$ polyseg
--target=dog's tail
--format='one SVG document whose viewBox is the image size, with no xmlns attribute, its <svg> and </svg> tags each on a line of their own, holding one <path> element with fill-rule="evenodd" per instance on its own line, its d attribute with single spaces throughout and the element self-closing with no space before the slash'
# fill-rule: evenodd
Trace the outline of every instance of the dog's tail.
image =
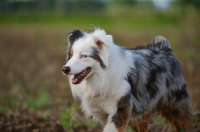
<svg viewBox="0 0 200 132">
<path fill-rule="evenodd" d="M 161 36 L 156 36 L 156 37 L 152 39 L 152 40 L 148 46 L 153 48 L 157 48 L 162 51 L 171 52 L 172 52 L 172 49 L 169 42 L 165 37 Z"/>
</svg>

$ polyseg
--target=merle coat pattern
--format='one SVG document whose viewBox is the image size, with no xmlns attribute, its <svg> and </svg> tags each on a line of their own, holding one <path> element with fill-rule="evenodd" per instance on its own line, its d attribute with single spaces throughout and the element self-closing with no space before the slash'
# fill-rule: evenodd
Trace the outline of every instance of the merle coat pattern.
<svg viewBox="0 0 200 132">
<path fill-rule="evenodd" d="M 187 131 L 187 129 L 190 113 L 191 106 L 187 86 L 180 64 L 173 54 L 172 49 L 168 40 L 161 36 L 155 37 L 148 45 L 130 49 L 121 47 L 114 44 L 111 35 L 107 35 L 104 30 L 98 29 L 91 33 L 88 33 L 77 30 L 70 32 L 68 39 L 67 62 L 63 67 L 63 71 L 69 78 L 70 85 L 72 90 L 73 96 L 81 101 L 81 105 L 86 116 L 91 117 L 104 125 L 103 132 L 124 132 L 128 124 L 132 126 L 133 129 L 139 132 L 146 132 L 147 128 L 148 120 L 153 113 L 157 113 L 161 114 L 175 127 L 177 131 Z"/>
</svg>

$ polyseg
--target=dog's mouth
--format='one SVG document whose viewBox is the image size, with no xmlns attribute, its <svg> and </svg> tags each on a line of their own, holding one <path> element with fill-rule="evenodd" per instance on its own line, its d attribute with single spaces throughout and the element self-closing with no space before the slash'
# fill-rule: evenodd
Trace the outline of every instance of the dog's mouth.
<svg viewBox="0 0 200 132">
<path fill-rule="evenodd" d="M 81 72 L 77 74 L 74 75 L 72 79 L 71 79 L 73 84 L 78 84 L 88 75 L 91 70 L 91 67 L 89 67 L 87 68 Z"/>
</svg>

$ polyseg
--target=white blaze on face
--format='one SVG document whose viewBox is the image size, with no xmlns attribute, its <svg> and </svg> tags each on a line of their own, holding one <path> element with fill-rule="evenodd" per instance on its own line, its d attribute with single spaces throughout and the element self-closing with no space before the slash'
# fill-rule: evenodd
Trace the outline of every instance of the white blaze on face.
<svg viewBox="0 0 200 132">
<path fill-rule="evenodd" d="M 82 38 L 81 39 L 76 41 L 71 49 L 70 53 L 71 57 L 70 59 L 65 66 L 70 68 L 68 75 L 73 75 L 70 77 L 73 84 L 77 84 L 81 82 L 82 80 L 88 76 L 91 70 L 91 67 L 95 67 L 93 66 L 97 63 L 96 62 L 92 57 L 90 57 L 92 50 L 91 40 L 86 39 Z"/>
<path fill-rule="evenodd" d="M 91 53 L 91 47 L 87 41 L 88 40 L 82 39 L 78 40 L 77 40 L 74 44 L 71 50 L 72 50 L 73 54 L 71 57 L 71 59 L 67 62 L 66 66 L 69 66 L 70 68 L 71 69 L 69 74 L 71 74 L 71 75 L 79 73 L 88 67 L 91 67 L 92 65 L 92 61 L 90 57 L 89 56 Z"/>
</svg>

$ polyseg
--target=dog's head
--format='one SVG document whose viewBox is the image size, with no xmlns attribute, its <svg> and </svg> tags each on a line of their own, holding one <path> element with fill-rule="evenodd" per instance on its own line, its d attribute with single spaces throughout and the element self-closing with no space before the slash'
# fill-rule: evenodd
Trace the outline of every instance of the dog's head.
<svg viewBox="0 0 200 132">
<path fill-rule="evenodd" d="M 95 29 L 95 31 L 91 33 L 81 32 L 83 31 L 75 30 L 70 32 L 68 38 L 67 61 L 67 63 L 63 66 L 62 70 L 65 75 L 68 75 L 71 80 L 73 84 L 78 84 L 82 82 L 82 80 L 89 78 L 90 76 L 94 74 L 98 71 L 105 70 L 108 65 L 108 60 L 109 52 L 108 50 L 110 45 L 113 43 L 111 35 L 107 35 L 105 31 L 100 29 Z"/>
</svg>

